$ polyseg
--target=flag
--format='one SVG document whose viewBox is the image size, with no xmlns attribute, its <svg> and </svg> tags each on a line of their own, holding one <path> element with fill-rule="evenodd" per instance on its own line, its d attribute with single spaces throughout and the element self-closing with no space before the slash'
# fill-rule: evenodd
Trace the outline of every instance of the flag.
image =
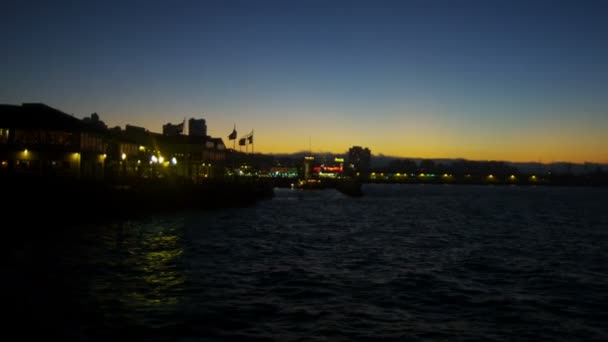
<svg viewBox="0 0 608 342">
<path fill-rule="evenodd" d="M 248 137 L 248 143 L 251 144 L 253 143 L 253 133 L 251 133 Z"/>
<path fill-rule="evenodd" d="M 180 134 L 183 133 L 184 127 L 184 122 L 181 123 L 177 125 L 176 126 L 177 130 Z"/>
<path fill-rule="evenodd" d="M 237 132 L 234 126 L 232 133 L 230 133 L 229 137 L 228 135 L 229 140 L 235 140 L 237 137 Z"/>
<path fill-rule="evenodd" d="M 239 141 L 239 145 L 242 146 L 246 145 L 246 138 L 241 138 Z"/>
</svg>

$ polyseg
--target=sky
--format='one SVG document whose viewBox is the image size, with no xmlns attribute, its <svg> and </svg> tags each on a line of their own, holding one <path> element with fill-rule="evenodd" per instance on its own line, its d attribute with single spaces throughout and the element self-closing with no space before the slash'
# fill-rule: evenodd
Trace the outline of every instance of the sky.
<svg viewBox="0 0 608 342">
<path fill-rule="evenodd" d="M 40 102 L 82 118 L 96 112 L 108 126 L 138 125 L 159 133 L 166 122 L 179 123 L 190 117 L 206 119 L 210 136 L 222 137 L 229 147 L 228 135 L 236 124 L 239 137 L 254 131 L 255 152 L 286 153 L 307 150 L 343 153 L 354 145 L 370 147 L 372 153 L 403 157 L 548 162 L 608 162 L 608 1 L 437 1 L 330 1 L 301 0 L 265 1 L 26 1 L 8 0 L 2 4 L 0 73 L 0 104 Z"/>
</svg>

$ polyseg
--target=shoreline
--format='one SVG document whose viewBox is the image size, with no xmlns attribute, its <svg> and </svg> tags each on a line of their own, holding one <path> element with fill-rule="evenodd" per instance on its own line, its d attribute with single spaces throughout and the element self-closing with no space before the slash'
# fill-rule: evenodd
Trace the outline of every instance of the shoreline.
<svg viewBox="0 0 608 342">
<path fill-rule="evenodd" d="M 213 181 L 197 184 L 174 184 L 164 181 L 142 181 L 130 183 L 115 183 L 96 181 L 39 177 L 3 177 L 0 181 L 6 200 L 2 206 L 4 212 L 10 213 L 15 228 L 8 226 L 4 229 L 4 233 L 21 232 L 27 234 L 27 230 L 37 231 L 90 223 L 106 222 L 118 219 L 128 219 L 141 217 L 152 213 L 165 212 L 173 212 L 179 210 L 209 210 L 251 206 L 259 201 L 274 197 L 274 186 L 269 182 L 237 181 L 233 180 Z"/>
</svg>

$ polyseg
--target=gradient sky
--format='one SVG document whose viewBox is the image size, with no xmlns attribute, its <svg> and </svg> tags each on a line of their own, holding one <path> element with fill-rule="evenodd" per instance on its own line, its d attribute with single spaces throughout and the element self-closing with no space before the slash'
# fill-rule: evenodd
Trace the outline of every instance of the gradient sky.
<svg viewBox="0 0 608 342">
<path fill-rule="evenodd" d="M 268 153 L 291 152 L 309 149 L 342 153 L 355 144 L 369 147 L 373 153 L 407 157 L 450 158 L 460 157 L 479 160 L 608 162 L 608 1 L 365 1 L 260 1 L 92 1 L 7 1 L 3 2 L 0 35 L 3 46 L 0 61 L 0 103 L 42 102 L 81 118 L 95 112 L 110 126 L 139 125 L 158 132 L 165 122 L 180 123 L 184 117 L 206 118 L 210 135 L 223 137 L 225 143 L 235 123 L 240 136 L 255 129 L 255 151 Z"/>
</svg>

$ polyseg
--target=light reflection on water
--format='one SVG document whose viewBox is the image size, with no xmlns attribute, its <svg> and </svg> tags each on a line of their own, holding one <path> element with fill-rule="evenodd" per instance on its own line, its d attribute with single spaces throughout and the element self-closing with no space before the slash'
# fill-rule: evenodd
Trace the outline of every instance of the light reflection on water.
<svg viewBox="0 0 608 342">
<path fill-rule="evenodd" d="M 120 295 L 117 299 L 128 307 L 135 308 L 145 306 L 176 305 L 181 299 L 181 295 L 185 281 L 185 276 L 176 266 L 176 262 L 183 252 L 177 232 L 181 229 L 178 222 L 164 222 L 148 224 L 134 223 L 116 226 L 118 233 L 105 239 L 107 250 L 106 255 L 116 255 L 110 263 L 116 269 L 120 271 L 105 284 L 106 288 L 98 288 L 99 293 L 106 293 L 112 289 L 119 289 Z"/>
<path fill-rule="evenodd" d="M 62 328 L 58 335 L 82 339 L 110 340 L 127 332 L 134 340 L 247 339 L 257 338 L 321 340 L 350 339 L 518 339 L 567 339 L 608 337 L 603 324 L 608 318 L 606 305 L 607 257 L 602 251 L 608 247 L 607 189 L 511 188 L 505 187 L 371 186 L 363 198 L 348 198 L 334 191 L 278 191 L 275 198 L 249 208 L 153 215 L 146 219 L 83 227 L 55 236 L 23 253 L 14 275 L 27 275 L 22 295 L 31 297 L 25 309 L 35 313 L 36 322 Z M 50 275 L 42 279 L 38 273 Z"/>
</svg>

